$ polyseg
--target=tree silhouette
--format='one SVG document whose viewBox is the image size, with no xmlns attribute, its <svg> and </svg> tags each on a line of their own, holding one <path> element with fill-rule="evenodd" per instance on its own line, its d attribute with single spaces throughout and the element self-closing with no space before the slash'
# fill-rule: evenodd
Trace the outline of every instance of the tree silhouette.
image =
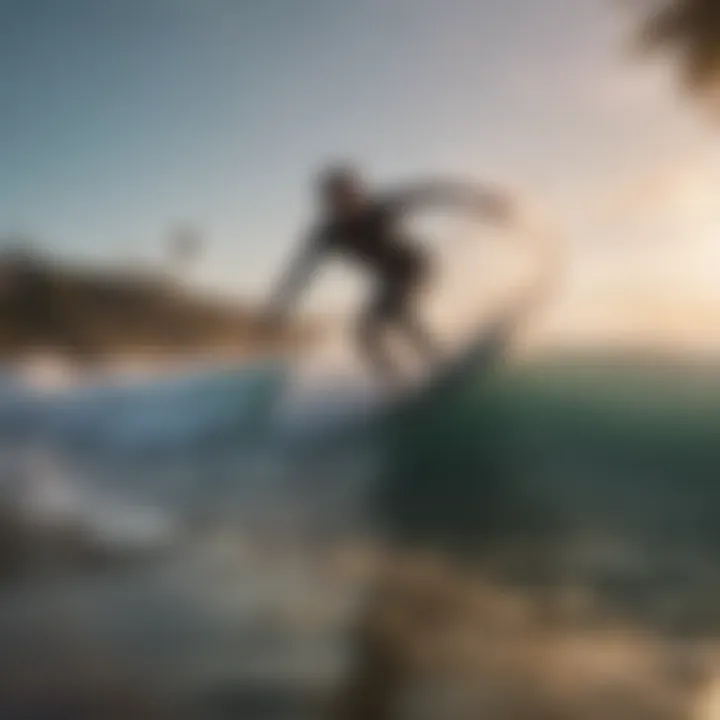
<svg viewBox="0 0 720 720">
<path fill-rule="evenodd" d="M 690 89 L 698 93 L 720 89 L 720 0 L 648 0 L 647 4 L 651 9 L 641 29 L 641 40 L 643 45 L 650 49 L 668 49 L 679 55 L 683 80 Z"/>
</svg>

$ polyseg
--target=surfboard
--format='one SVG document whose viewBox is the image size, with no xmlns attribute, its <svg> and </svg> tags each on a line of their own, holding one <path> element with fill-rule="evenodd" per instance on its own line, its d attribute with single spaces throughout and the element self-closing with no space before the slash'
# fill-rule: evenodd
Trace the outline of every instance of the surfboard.
<svg viewBox="0 0 720 720">
<path fill-rule="evenodd" d="M 445 360 L 429 371 L 424 380 L 404 387 L 388 396 L 382 407 L 384 414 L 411 411 L 415 408 L 425 406 L 441 398 L 447 398 L 468 389 L 468 383 L 475 384 L 501 365 L 508 358 L 512 344 L 523 324 L 540 305 L 550 285 L 544 278 L 519 297 L 511 301 L 491 320 L 480 323 L 464 342 Z"/>
</svg>

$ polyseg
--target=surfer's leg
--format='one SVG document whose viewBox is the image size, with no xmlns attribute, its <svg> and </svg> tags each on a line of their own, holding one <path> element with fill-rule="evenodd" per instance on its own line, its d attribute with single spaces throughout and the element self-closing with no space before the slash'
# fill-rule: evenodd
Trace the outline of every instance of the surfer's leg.
<svg viewBox="0 0 720 720">
<path fill-rule="evenodd" d="M 425 362 L 432 363 L 437 359 L 440 353 L 438 345 L 421 319 L 417 310 L 418 297 L 425 284 L 423 274 L 402 279 L 394 283 L 387 293 L 386 312 L 389 321 L 393 323 L 405 336 L 410 342 L 415 350 Z"/>
<path fill-rule="evenodd" d="M 375 372 L 384 381 L 391 385 L 401 378 L 401 369 L 393 360 L 391 350 L 387 345 L 385 335 L 389 325 L 393 323 L 397 310 L 398 296 L 396 287 L 391 283 L 382 282 L 378 287 L 374 297 L 361 317 L 358 327 L 358 342 L 361 351 Z"/>
<path fill-rule="evenodd" d="M 435 339 L 415 312 L 410 309 L 406 309 L 398 318 L 398 324 L 402 331 L 412 344 L 415 350 L 425 362 L 432 363 L 436 361 L 440 355 L 440 350 L 438 344 Z"/>
<path fill-rule="evenodd" d="M 389 355 L 383 341 L 384 321 L 373 312 L 368 312 L 361 319 L 358 325 L 357 334 L 358 344 L 362 354 L 374 371 L 385 381 L 393 381 L 397 379 L 398 372 Z"/>
</svg>

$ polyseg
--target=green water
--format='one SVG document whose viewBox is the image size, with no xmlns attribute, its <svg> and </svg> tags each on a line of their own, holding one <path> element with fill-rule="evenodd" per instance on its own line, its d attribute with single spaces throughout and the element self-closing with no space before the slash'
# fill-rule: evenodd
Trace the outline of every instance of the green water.
<svg viewBox="0 0 720 720">
<path fill-rule="evenodd" d="M 487 376 L 470 375 L 450 391 L 393 418 L 384 431 L 389 435 L 392 461 L 379 502 L 393 531 L 400 536 L 436 543 L 485 542 L 511 535 L 622 535 L 636 542 L 682 544 L 707 550 L 720 544 L 720 371 L 712 368 L 637 362 L 575 360 L 529 364 L 507 368 Z"/>
</svg>

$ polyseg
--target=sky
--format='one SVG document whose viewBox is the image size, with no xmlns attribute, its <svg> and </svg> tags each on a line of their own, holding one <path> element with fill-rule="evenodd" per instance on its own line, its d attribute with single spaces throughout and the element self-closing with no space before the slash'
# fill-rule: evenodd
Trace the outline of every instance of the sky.
<svg viewBox="0 0 720 720">
<path fill-rule="evenodd" d="M 346 158 L 362 166 L 370 179 L 385 184 L 421 176 L 456 174 L 502 183 L 541 202 L 558 221 L 577 266 L 575 286 L 589 289 L 605 272 L 633 286 L 655 266 L 665 282 L 668 269 L 690 255 L 684 245 L 689 231 L 705 239 L 676 284 L 685 289 L 711 285 L 707 259 L 720 257 L 711 229 L 720 229 L 720 216 L 707 189 L 717 176 L 716 135 L 706 118 L 679 92 L 668 66 L 632 55 L 630 38 L 635 18 L 607 0 L 133 0 L 0 0 L 0 236 L 22 235 L 64 259 L 102 264 L 159 263 L 170 231 L 181 224 L 198 228 L 207 242 L 207 253 L 197 269 L 197 281 L 222 293 L 259 297 L 264 293 L 313 214 L 311 175 L 325 163 Z M 676 248 L 655 253 L 657 260 L 649 261 L 648 243 Z"/>
</svg>

